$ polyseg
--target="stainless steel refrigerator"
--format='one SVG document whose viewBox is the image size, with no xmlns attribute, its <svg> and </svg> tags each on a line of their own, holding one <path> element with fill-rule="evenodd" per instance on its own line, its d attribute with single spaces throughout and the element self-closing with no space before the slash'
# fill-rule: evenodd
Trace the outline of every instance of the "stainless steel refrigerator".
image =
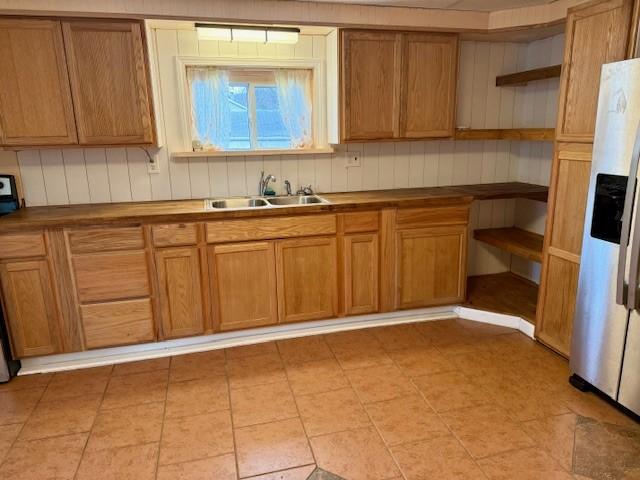
<svg viewBox="0 0 640 480">
<path fill-rule="evenodd" d="M 578 288 L 578 294 L 574 322 L 570 363 L 573 374 L 572 383 L 577 386 L 583 380 L 636 414 L 640 414 L 640 209 L 640 192 L 638 188 L 640 149 L 640 58 L 604 65 L 602 70 L 590 182 L 586 210 Z"/>
</svg>

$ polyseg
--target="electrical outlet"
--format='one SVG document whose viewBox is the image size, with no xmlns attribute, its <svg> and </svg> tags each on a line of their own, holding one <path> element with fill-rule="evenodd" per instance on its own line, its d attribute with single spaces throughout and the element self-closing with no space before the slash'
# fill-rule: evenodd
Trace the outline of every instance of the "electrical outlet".
<svg viewBox="0 0 640 480">
<path fill-rule="evenodd" d="M 362 166 L 361 165 L 360 159 L 361 155 L 359 152 L 346 152 L 346 157 L 345 168 L 358 167 Z"/>
<path fill-rule="evenodd" d="M 159 174 L 160 172 L 160 167 L 158 158 L 154 156 L 150 155 L 148 155 L 147 165 L 149 174 Z"/>
</svg>

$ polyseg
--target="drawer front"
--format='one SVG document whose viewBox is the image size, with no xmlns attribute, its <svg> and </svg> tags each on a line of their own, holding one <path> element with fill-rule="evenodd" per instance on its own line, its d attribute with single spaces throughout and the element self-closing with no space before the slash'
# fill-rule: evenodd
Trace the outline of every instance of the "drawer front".
<svg viewBox="0 0 640 480">
<path fill-rule="evenodd" d="M 81 313 L 85 336 L 86 347 L 90 349 L 121 345 L 125 345 L 151 341 L 155 339 L 152 310 L 150 299 L 135 300 L 85 305 L 81 307 Z"/>
<path fill-rule="evenodd" d="M 28 233 L 21 233 L 0 235 L 0 259 L 27 257 L 44 256 L 46 252 L 43 234 L 42 232 L 30 232 Z"/>
<path fill-rule="evenodd" d="M 184 223 L 180 224 L 154 225 L 152 229 L 153 244 L 157 247 L 178 246 L 194 245 L 197 244 L 197 224 L 193 223 Z"/>
<path fill-rule="evenodd" d="M 341 215 L 341 219 L 344 233 L 353 233 L 377 231 L 379 228 L 379 212 L 375 211 L 370 212 L 362 212 L 346 213 Z"/>
<path fill-rule="evenodd" d="M 148 296 L 150 291 L 148 277 L 146 256 L 144 252 L 114 253 L 76 256 L 73 260 L 78 295 L 80 302 L 96 302 Z"/>
<path fill-rule="evenodd" d="M 72 230 L 68 231 L 68 236 L 69 246 L 72 253 L 88 253 L 124 250 L 144 249 L 144 240 L 142 227 L 124 227 L 122 228 L 96 228 Z"/>
<path fill-rule="evenodd" d="M 331 215 L 281 217 L 245 220 L 231 220 L 211 222 L 206 224 L 207 240 L 210 243 L 257 240 L 318 235 L 336 234 L 336 215 Z"/>
<path fill-rule="evenodd" d="M 469 204 L 444 207 L 422 208 L 398 209 L 396 216 L 396 226 L 399 228 L 416 228 L 443 225 L 467 224 L 469 215 Z"/>
</svg>

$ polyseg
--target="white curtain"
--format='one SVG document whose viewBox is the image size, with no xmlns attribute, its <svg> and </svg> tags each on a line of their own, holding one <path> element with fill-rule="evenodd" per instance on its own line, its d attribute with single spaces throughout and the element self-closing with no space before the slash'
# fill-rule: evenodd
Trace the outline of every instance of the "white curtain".
<svg viewBox="0 0 640 480">
<path fill-rule="evenodd" d="M 187 71 L 188 82 L 192 100 L 191 113 L 192 129 L 192 145 L 194 149 L 215 150 L 228 150 L 231 134 L 231 115 L 228 95 L 229 89 L 229 71 L 213 67 L 189 67 Z"/>
<path fill-rule="evenodd" d="M 312 72 L 308 70 L 290 70 L 278 69 L 275 74 L 279 103 L 284 123 L 291 138 L 291 148 L 304 148 L 313 146 L 312 121 Z"/>
</svg>

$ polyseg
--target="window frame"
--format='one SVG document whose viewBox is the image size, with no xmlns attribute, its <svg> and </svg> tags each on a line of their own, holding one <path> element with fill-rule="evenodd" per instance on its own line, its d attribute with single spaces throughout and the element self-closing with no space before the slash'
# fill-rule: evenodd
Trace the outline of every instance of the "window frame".
<svg viewBox="0 0 640 480">
<path fill-rule="evenodd" d="M 184 152 L 188 152 L 193 150 L 191 142 L 191 97 L 187 77 L 187 68 L 193 66 L 204 67 L 208 66 L 229 68 L 266 69 L 306 69 L 312 71 L 312 100 L 313 110 L 312 115 L 313 145 L 307 149 L 285 149 L 293 153 L 327 147 L 326 84 L 324 61 L 320 59 L 270 59 L 215 57 L 176 56 L 176 64 L 178 83 L 178 90 L 182 143 Z M 223 150 L 219 152 L 245 152 L 249 153 L 254 152 L 266 151 L 269 149 L 251 149 L 247 150 Z"/>
</svg>

